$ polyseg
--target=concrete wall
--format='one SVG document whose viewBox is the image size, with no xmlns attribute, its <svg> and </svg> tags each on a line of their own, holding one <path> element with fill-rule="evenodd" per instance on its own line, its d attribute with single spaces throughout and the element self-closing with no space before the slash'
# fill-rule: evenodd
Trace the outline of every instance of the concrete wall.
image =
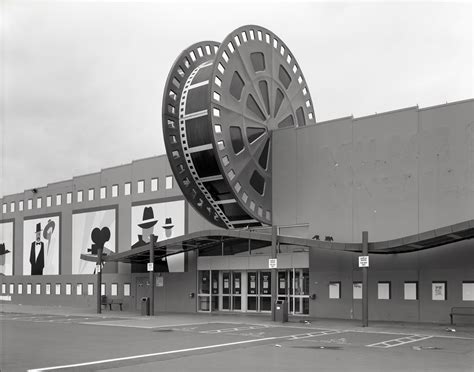
<svg viewBox="0 0 474 372">
<path fill-rule="evenodd" d="M 368 230 L 371 241 L 393 239 L 453 224 L 474 218 L 474 99 L 425 109 L 414 107 L 362 118 L 345 118 L 296 129 L 283 129 L 273 132 L 273 218 L 276 225 L 308 224 L 308 235 L 332 236 L 337 242 L 360 242 L 362 230 Z"/>
<path fill-rule="evenodd" d="M 462 282 L 474 281 L 474 241 L 468 240 L 432 249 L 417 252 L 391 255 L 370 255 L 369 282 L 369 319 L 374 320 L 400 321 L 449 322 L 449 314 L 452 306 L 474 306 L 474 301 L 462 301 Z M 362 273 L 358 266 L 358 254 L 317 250 L 310 250 L 310 292 L 317 295 L 316 300 L 310 301 L 310 314 L 316 317 L 354 319 L 361 319 L 362 300 L 353 300 L 352 282 L 362 281 Z M 447 281 L 447 301 L 432 301 L 432 281 Z M 391 300 L 377 300 L 377 282 L 391 281 Z M 404 300 L 404 284 L 408 281 L 418 282 L 418 300 Z M 331 281 L 341 282 L 341 299 L 329 299 L 329 285 Z"/>
</svg>

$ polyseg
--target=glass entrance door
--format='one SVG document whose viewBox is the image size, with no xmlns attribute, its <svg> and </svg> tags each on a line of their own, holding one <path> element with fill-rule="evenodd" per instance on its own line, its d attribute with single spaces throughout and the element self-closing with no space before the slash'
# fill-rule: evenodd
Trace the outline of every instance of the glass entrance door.
<svg viewBox="0 0 474 372">
<path fill-rule="evenodd" d="M 278 271 L 278 280 L 277 287 L 279 300 L 286 300 L 288 304 L 288 311 L 292 314 L 309 314 L 309 269 L 287 269 Z"/>
</svg>

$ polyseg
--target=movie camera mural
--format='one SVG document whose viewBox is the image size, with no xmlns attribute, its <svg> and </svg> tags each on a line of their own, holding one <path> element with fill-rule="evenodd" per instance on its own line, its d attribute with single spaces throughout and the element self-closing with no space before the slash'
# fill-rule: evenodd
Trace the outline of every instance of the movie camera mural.
<svg viewBox="0 0 474 372">
<path fill-rule="evenodd" d="M 95 274 L 96 266 L 95 262 L 92 262 L 81 259 L 81 255 L 97 255 L 97 249 L 103 246 L 103 254 L 106 255 L 116 252 L 116 209 L 108 209 L 88 212 L 81 212 L 73 214 L 72 223 L 73 228 L 72 235 L 72 274 Z"/>
</svg>

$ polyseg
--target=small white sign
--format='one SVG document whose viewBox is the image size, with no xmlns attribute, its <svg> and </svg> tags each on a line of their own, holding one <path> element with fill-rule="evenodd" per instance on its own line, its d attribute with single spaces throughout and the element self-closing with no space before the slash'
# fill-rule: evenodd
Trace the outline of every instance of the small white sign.
<svg viewBox="0 0 474 372">
<path fill-rule="evenodd" d="M 277 259 L 269 259 L 268 262 L 268 267 L 271 269 L 276 269 L 277 267 Z"/>
<path fill-rule="evenodd" d="M 96 271 L 97 273 L 101 272 L 101 265 L 96 265 Z"/>
<path fill-rule="evenodd" d="M 151 263 L 147 263 L 147 271 L 150 272 L 154 271 L 154 264 L 153 262 Z"/>
<path fill-rule="evenodd" d="M 157 287 L 163 287 L 164 285 L 164 279 L 162 275 L 158 275 L 160 276 L 157 276 L 155 280 L 156 286 Z"/>
<path fill-rule="evenodd" d="M 360 256 L 358 257 L 359 267 L 369 267 L 369 256 Z"/>
</svg>

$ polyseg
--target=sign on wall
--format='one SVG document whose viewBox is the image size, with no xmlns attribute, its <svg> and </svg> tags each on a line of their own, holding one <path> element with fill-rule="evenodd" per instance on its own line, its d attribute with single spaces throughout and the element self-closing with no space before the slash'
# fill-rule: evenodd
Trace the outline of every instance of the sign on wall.
<svg viewBox="0 0 474 372">
<path fill-rule="evenodd" d="M 13 222 L 7 222 L 5 223 L 0 223 L 0 275 L 5 275 L 10 276 L 13 272 Z"/>
<path fill-rule="evenodd" d="M 145 246 L 150 244 L 150 235 L 153 234 L 156 242 L 174 238 L 185 234 L 185 217 L 184 213 L 185 207 L 184 200 L 170 202 L 147 204 L 132 207 L 131 220 L 131 248 L 133 249 Z M 184 254 L 181 253 L 168 257 L 155 265 L 155 271 L 162 272 L 184 272 Z"/>
<path fill-rule="evenodd" d="M 107 255 L 116 252 L 116 209 L 108 209 L 89 212 L 82 212 L 73 214 L 72 219 L 72 274 L 94 274 L 96 271 L 96 262 L 85 261 L 81 259 L 81 254 L 96 255 L 98 246 L 103 246 L 103 254 Z"/>
<path fill-rule="evenodd" d="M 23 275 L 59 275 L 59 269 L 60 217 L 58 216 L 53 216 L 42 218 L 25 220 L 23 224 Z"/>
</svg>

